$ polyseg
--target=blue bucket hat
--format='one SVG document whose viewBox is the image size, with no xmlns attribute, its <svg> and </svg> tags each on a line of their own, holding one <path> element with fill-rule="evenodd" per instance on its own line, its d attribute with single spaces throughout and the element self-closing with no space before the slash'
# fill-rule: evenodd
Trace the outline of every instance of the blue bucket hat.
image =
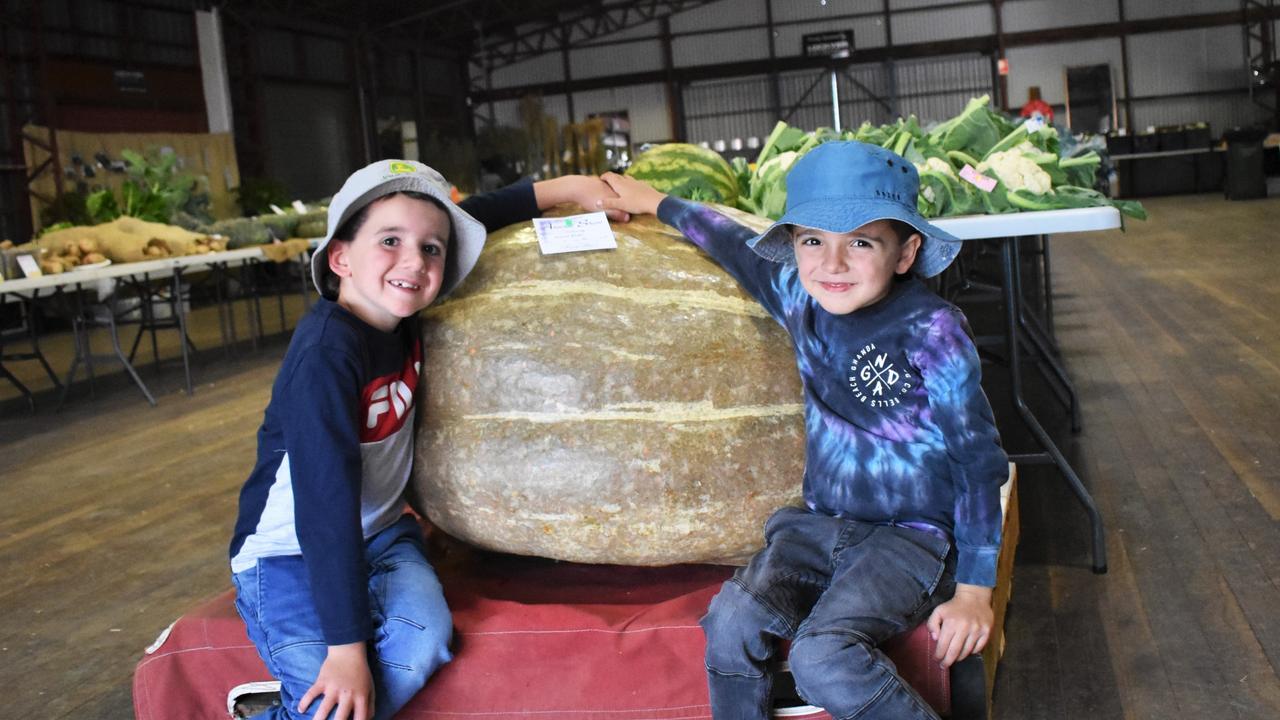
<svg viewBox="0 0 1280 720">
<path fill-rule="evenodd" d="M 949 266 L 959 252 L 961 240 L 927 222 L 916 208 L 920 180 L 914 166 L 898 154 L 877 146 L 855 141 L 833 141 L 820 144 L 797 161 L 786 177 L 787 196 L 784 215 L 761 234 L 749 240 L 748 245 L 759 255 L 771 261 L 796 264 L 790 226 L 799 226 L 837 233 L 850 232 L 867 223 L 884 219 L 900 220 L 914 227 L 924 238 L 912 269 L 922 277 L 933 277 Z"/>
</svg>

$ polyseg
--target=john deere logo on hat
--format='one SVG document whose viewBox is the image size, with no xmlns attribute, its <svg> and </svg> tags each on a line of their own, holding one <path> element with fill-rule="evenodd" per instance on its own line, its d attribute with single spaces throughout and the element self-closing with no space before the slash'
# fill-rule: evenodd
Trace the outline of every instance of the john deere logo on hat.
<svg viewBox="0 0 1280 720">
<path fill-rule="evenodd" d="M 416 172 L 416 168 L 411 164 L 404 162 L 392 162 L 389 167 L 389 171 L 396 174 L 411 173 Z"/>
</svg>

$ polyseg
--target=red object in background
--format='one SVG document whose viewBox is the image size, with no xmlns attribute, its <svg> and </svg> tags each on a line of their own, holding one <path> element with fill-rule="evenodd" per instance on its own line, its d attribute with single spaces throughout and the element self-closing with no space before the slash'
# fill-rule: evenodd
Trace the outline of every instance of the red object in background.
<svg viewBox="0 0 1280 720">
<path fill-rule="evenodd" d="M 1040 99 L 1036 98 L 1023 105 L 1020 112 L 1020 117 L 1032 117 L 1038 113 L 1046 123 L 1052 123 L 1054 115 L 1052 107 Z"/>
<path fill-rule="evenodd" d="M 562 563 L 534 558 L 483 555 L 479 561 L 439 569 L 455 624 L 455 660 L 441 669 L 397 718 L 429 720 L 506 720 L 572 717 L 576 720 L 710 720 L 703 656 L 705 641 L 698 621 L 732 568 L 704 565 L 650 568 Z M 227 694 L 238 685 L 270 678 L 235 611 L 232 590 L 201 605 L 177 620 L 164 641 L 137 664 L 132 687 L 137 720 L 227 718 Z M 886 644 L 886 650 L 904 676 L 945 717 L 950 711 L 950 675 L 932 659 L 933 644 L 924 625 Z M 791 717 L 829 718 L 824 712 Z"/>
<path fill-rule="evenodd" d="M 1007 58 L 999 58 L 997 62 L 997 66 L 998 74 L 1002 76 L 1007 76 L 1009 73 L 1009 64 Z"/>
</svg>

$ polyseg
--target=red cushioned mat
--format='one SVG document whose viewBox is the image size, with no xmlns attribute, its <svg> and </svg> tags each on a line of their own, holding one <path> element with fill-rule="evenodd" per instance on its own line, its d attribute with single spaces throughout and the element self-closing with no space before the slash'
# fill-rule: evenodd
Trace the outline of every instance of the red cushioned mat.
<svg viewBox="0 0 1280 720">
<path fill-rule="evenodd" d="M 440 571 L 456 628 L 454 661 L 444 667 L 397 717 L 427 720 L 498 720 L 571 717 L 575 720 L 693 720 L 710 718 L 703 660 L 704 638 L 697 621 L 732 568 L 700 565 L 647 568 L 574 564 L 508 556 L 477 555 L 480 561 L 445 564 Z M 233 592 L 226 592 L 192 610 L 175 623 L 162 643 L 140 661 L 134 675 L 134 707 L 138 720 L 228 718 L 228 693 L 238 685 L 270 679 L 233 607 Z M 948 676 L 929 658 L 932 650 L 927 632 L 920 628 L 895 641 L 889 652 L 907 679 L 944 715 L 949 709 Z M 827 717 L 819 713 L 791 717 Z"/>
</svg>

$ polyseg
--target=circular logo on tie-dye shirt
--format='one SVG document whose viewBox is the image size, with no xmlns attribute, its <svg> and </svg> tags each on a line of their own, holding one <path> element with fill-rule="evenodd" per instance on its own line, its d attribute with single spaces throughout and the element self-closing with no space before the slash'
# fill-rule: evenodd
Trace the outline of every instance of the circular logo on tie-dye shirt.
<svg viewBox="0 0 1280 720">
<path fill-rule="evenodd" d="M 905 364 L 891 359 L 889 353 L 879 351 L 874 343 L 864 346 L 853 358 L 849 367 L 849 383 L 855 397 L 861 402 L 875 408 L 893 407 L 901 403 L 901 397 L 913 387 L 915 378 Z"/>
</svg>

